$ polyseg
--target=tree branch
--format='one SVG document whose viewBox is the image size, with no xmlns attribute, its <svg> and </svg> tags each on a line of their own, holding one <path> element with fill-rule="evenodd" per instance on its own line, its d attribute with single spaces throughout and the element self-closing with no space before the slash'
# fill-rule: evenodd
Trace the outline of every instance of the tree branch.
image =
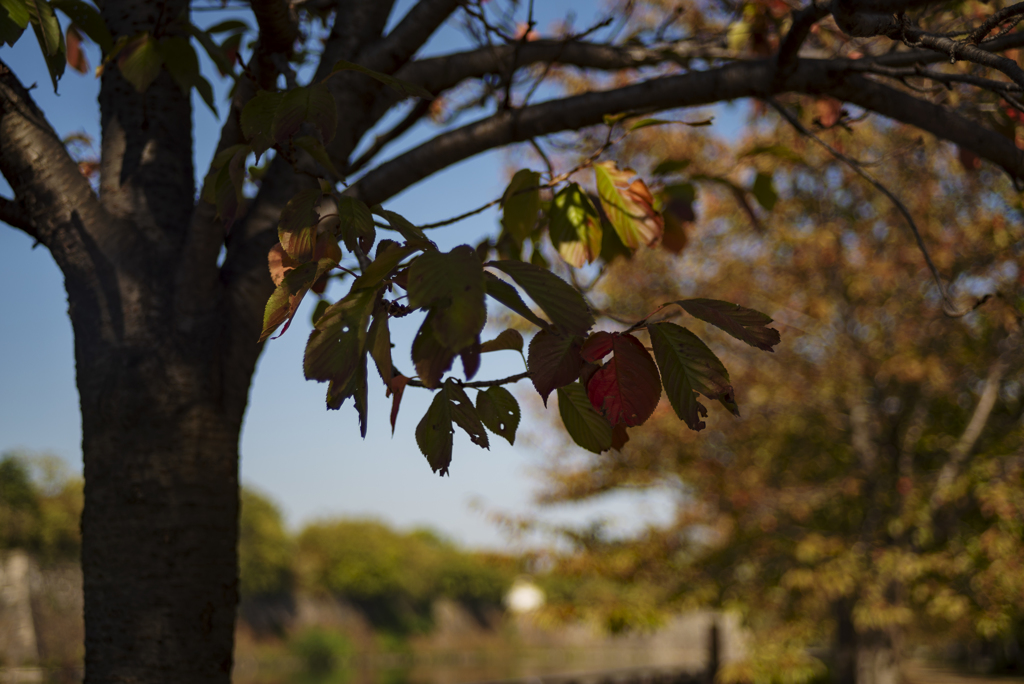
<svg viewBox="0 0 1024 684">
<path fill-rule="evenodd" d="M 1020 352 L 1021 335 L 1013 334 L 1002 343 L 1006 350 L 996 360 L 990 368 L 980 397 L 969 422 L 961 436 L 950 452 L 948 460 L 942 466 L 929 502 L 929 511 L 934 512 L 948 500 L 951 488 L 963 464 L 971 453 L 987 423 L 996 402 L 1002 381 L 1013 362 Z"/>
<path fill-rule="evenodd" d="M 445 133 L 373 169 L 346 192 L 371 204 L 381 202 L 415 183 L 452 164 L 492 148 L 564 130 L 576 129 L 601 123 L 605 114 L 628 111 L 636 113 L 704 105 L 745 97 L 769 97 L 775 63 L 769 60 L 734 63 L 711 70 L 663 77 L 616 89 L 584 94 L 529 106 L 520 110 L 505 111 Z M 856 60 L 801 60 L 794 72 L 777 87 L 776 92 L 799 92 L 817 95 L 830 95 L 914 126 L 955 143 L 1004 168 L 1014 178 L 1024 178 L 1024 152 L 1006 143 L 1004 137 L 939 105 L 932 104 L 849 72 Z"/>
<path fill-rule="evenodd" d="M 16 201 L 11 199 L 0 197 L 0 220 L 15 228 L 19 229 L 38 241 L 38 235 L 34 226 L 27 213 L 20 207 Z"/>
<path fill-rule="evenodd" d="M 16 197 L 16 203 L 5 199 L 0 207 L 4 220 L 23 229 L 48 248 L 64 275 L 72 313 L 95 326 L 87 333 L 94 333 L 105 325 L 120 333 L 120 295 L 110 264 L 119 262 L 124 254 L 146 249 L 137 233 L 121 230 L 121 225 L 104 210 L 88 182 L 43 114 L 6 64 L 0 61 L 0 171 L 9 183 Z M 86 337 L 87 329 L 76 327 L 76 333 Z"/>
</svg>

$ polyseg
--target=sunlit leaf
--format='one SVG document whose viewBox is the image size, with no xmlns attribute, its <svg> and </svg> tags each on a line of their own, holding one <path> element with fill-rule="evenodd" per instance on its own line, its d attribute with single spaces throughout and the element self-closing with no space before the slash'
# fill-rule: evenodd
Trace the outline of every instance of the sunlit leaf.
<svg viewBox="0 0 1024 684">
<path fill-rule="evenodd" d="M 286 274 L 293 269 L 301 265 L 300 263 L 290 257 L 279 242 L 274 245 L 271 249 L 268 256 L 268 264 L 271 278 L 276 286 L 280 285 Z"/>
<path fill-rule="evenodd" d="M 481 353 L 485 353 L 503 350 L 514 350 L 522 353 L 524 345 L 524 341 L 521 333 L 517 330 L 509 328 L 503 331 L 494 339 L 487 341 L 482 344 L 480 349 Z"/>
<path fill-rule="evenodd" d="M 575 382 L 557 389 L 559 414 L 568 433 L 576 444 L 591 452 L 600 453 L 611 448 L 613 440 L 612 425 L 593 408 L 582 385 Z"/>
<path fill-rule="evenodd" d="M 666 393 L 670 403 L 678 416 L 693 430 L 702 430 L 707 425 L 699 418 L 707 416 L 707 410 L 698 400 L 696 392 L 719 402 L 737 416 L 738 409 L 727 371 L 719 359 L 698 337 L 688 330 L 673 323 L 663 322 L 648 325 L 648 329 Z"/>
<path fill-rule="evenodd" d="M 581 294 L 565 281 L 547 270 L 527 263 L 514 261 L 491 261 L 486 265 L 498 269 L 510 276 L 544 312 L 557 329 L 571 335 L 583 335 L 594 325 L 594 318 Z"/>
<path fill-rule="evenodd" d="M 357 71 L 373 78 L 402 94 L 408 97 L 419 97 L 430 100 L 434 97 L 432 93 L 419 85 L 370 69 L 346 60 L 339 60 L 332 69 L 331 75 L 341 71 Z"/>
<path fill-rule="evenodd" d="M 25 0 L 0 0 L 0 41 L 12 47 L 20 37 L 30 21 L 30 15 Z"/>
<path fill-rule="evenodd" d="M 355 250 L 358 243 L 362 240 L 368 239 L 372 240 L 375 236 L 375 230 L 373 218 L 369 208 L 364 202 L 352 197 L 344 195 L 337 198 L 337 209 L 339 221 L 338 231 L 350 252 Z"/>
<path fill-rule="evenodd" d="M 295 314 L 301 301 L 317 277 L 318 265 L 313 263 L 307 263 L 290 270 L 282 279 L 269 299 L 265 307 L 263 329 L 258 341 L 263 342 L 283 323 L 290 320 Z"/>
<path fill-rule="evenodd" d="M 573 336 L 563 335 L 543 330 L 536 334 L 529 345 L 528 358 L 528 366 L 531 380 L 545 405 L 549 394 L 554 390 L 577 380 L 583 361 L 580 352 L 581 338 Z"/>
<path fill-rule="evenodd" d="M 318 208 L 322 198 L 322 192 L 317 188 L 301 190 L 292 197 L 281 212 L 278 228 L 279 239 L 286 252 L 294 259 L 301 262 L 310 260 L 316 243 L 317 229 L 319 218 Z"/>
<path fill-rule="evenodd" d="M 595 260 L 600 254 L 603 235 L 600 216 L 587 194 L 575 183 L 571 183 L 561 190 L 554 196 L 549 214 L 549 231 L 552 242 L 564 260 L 572 266 L 578 268 Z"/>
<path fill-rule="evenodd" d="M 653 206 L 653 199 L 645 183 L 639 179 L 629 182 L 636 174 L 630 169 L 619 170 L 614 161 L 596 163 L 594 167 L 599 197 L 606 214 L 625 246 L 633 250 L 642 245 L 652 245 L 661 237 L 663 230 L 663 220 Z"/>
<path fill-rule="evenodd" d="M 643 345 L 633 335 L 616 333 L 609 336 L 612 358 L 593 374 L 587 385 L 587 394 L 593 406 L 613 425 L 622 423 L 630 427 L 643 424 L 653 413 L 661 397 L 661 383 L 655 363 Z"/>
<path fill-rule="evenodd" d="M 514 174 L 502 198 L 502 215 L 501 222 L 505 231 L 516 239 L 519 244 L 526 240 L 537 223 L 541 203 L 539 187 L 541 173 L 527 169 L 521 169 Z"/>
<path fill-rule="evenodd" d="M 476 400 L 476 408 L 482 422 L 491 431 L 507 440 L 513 446 L 516 432 L 521 419 L 521 411 L 517 401 L 509 391 L 499 386 L 494 386 L 478 392 Z"/>
<path fill-rule="evenodd" d="M 149 35 L 144 33 L 128 43 L 124 49 L 118 54 L 117 63 L 124 78 L 139 92 L 145 92 L 159 74 L 163 65 L 163 61 L 157 48 L 157 41 Z"/>
<path fill-rule="evenodd" d="M 781 341 L 780 334 L 776 329 L 767 327 L 772 321 L 770 317 L 760 312 L 725 301 L 708 299 L 688 299 L 675 302 L 689 314 L 720 328 L 732 336 L 750 345 L 769 352 Z"/>
</svg>

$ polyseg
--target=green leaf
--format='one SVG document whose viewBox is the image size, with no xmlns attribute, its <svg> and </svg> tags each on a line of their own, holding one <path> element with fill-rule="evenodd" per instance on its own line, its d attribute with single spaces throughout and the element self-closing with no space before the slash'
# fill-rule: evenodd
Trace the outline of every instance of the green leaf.
<svg viewBox="0 0 1024 684">
<path fill-rule="evenodd" d="M 375 290 L 350 291 L 347 296 L 329 307 L 317 322 L 307 342 L 303 363 L 306 380 L 329 381 L 336 384 L 338 389 L 343 389 L 355 373 L 365 350 L 368 323 L 377 294 Z"/>
<path fill-rule="evenodd" d="M 582 385 L 578 381 L 557 389 L 559 413 L 564 426 L 575 443 L 585 449 L 594 453 L 600 453 L 612 447 L 613 433 L 611 424 L 593 408 Z"/>
<path fill-rule="evenodd" d="M 376 288 L 394 271 L 405 257 L 416 251 L 415 247 L 399 244 L 392 241 L 382 241 L 377 250 L 376 258 L 363 270 L 361 274 L 353 283 L 353 289 L 365 288 L 369 287 Z"/>
<path fill-rule="evenodd" d="M 693 122 L 666 120 L 651 118 L 643 119 L 632 124 L 628 128 L 629 131 L 635 131 L 646 127 L 670 124 L 676 124 L 694 127 L 702 127 L 712 125 L 714 117 Z"/>
<path fill-rule="evenodd" d="M 118 66 L 124 78 L 140 93 L 145 92 L 152 83 L 159 75 L 163 62 L 157 47 L 157 41 L 147 34 L 142 34 L 123 48 L 118 56 Z"/>
<path fill-rule="evenodd" d="M 532 323 L 545 330 L 550 329 L 551 325 L 535 314 L 523 300 L 514 286 L 507 283 L 489 272 L 485 272 L 485 282 L 487 294 L 511 310 L 517 313 Z"/>
<path fill-rule="evenodd" d="M 366 354 L 361 352 L 357 357 L 354 371 L 345 382 L 332 380 L 329 384 L 327 394 L 327 409 L 338 410 L 349 397 L 353 398 L 359 421 L 361 437 L 365 438 L 367 429 L 367 414 L 368 410 L 367 391 Z"/>
<path fill-rule="evenodd" d="M 416 431 L 416 440 L 421 452 L 427 459 L 433 471 L 443 476 L 447 474 L 452 458 L 453 439 L 454 429 L 452 425 L 452 409 L 446 391 L 442 389 L 436 393 L 428 410 L 417 426 Z"/>
<path fill-rule="evenodd" d="M 604 415 L 611 425 L 623 424 L 628 427 L 640 425 L 648 420 L 656 408 L 661 396 L 661 384 L 655 363 L 643 345 L 630 334 L 604 334 L 608 336 L 598 345 L 603 348 L 606 342 L 614 356 L 595 372 L 586 385 L 587 394 L 593 407 Z M 598 358 L 605 356 L 598 351 L 592 355 Z M 593 360 L 585 354 L 588 360 Z"/>
<path fill-rule="evenodd" d="M 509 328 L 503 331 L 495 338 L 486 342 L 481 345 L 480 352 L 485 353 L 503 350 L 514 350 L 521 353 L 524 346 L 524 341 L 521 333 L 517 330 Z"/>
<path fill-rule="evenodd" d="M 330 304 L 327 300 L 321 299 L 315 307 L 311 315 L 311 323 L 315 326 L 316 324 L 323 315 Z"/>
<path fill-rule="evenodd" d="M 521 169 L 515 173 L 503 195 L 502 202 L 503 212 L 501 222 L 505 231 L 516 239 L 517 243 L 521 245 L 530 234 L 537 223 L 541 203 L 539 187 L 540 179 L 540 173 L 526 169 Z"/>
<path fill-rule="evenodd" d="M 342 71 L 357 71 L 377 80 L 407 97 L 419 97 L 430 100 L 434 97 L 432 93 L 421 86 L 367 68 L 355 63 L 340 59 L 334 66 L 329 76 Z"/>
<path fill-rule="evenodd" d="M 334 165 L 323 143 L 318 139 L 313 136 L 306 135 L 297 137 L 293 141 L 296 146 L 306 151 L 321 167 L 332 175 L 337 180 L 344 178 Z"/>
<path fill-rule="evenodd" d="M 325 85 L 321 83 L 309 86 L 299 87 L 285 92 L 275 112 L 270 135 L 276 143 L 282 144 L 294 135 L 304 122 L 309 122 L 319 132 L 324 143 L 328 143 L 334 136 L 337 124 L 337 112 L 333 98 Z"/>
<path fill-rule="evenodd" d="M 582 341 L 579 337 L 562 335 L 542 330 L 533 337 L 529 346 L 528 357 L 528 367 L 531 380 L 545 405 L 550 392 L 578 379 L 583 362 L 580 350 Z"/>
<path fill-rule="evenodd" d="M 769 211 L 773 209 L 779 198 L 773 186 L 772 174 L 761 172 L 756 175 L 752 190 L 752 192 L 760 205 L 765 209 Z"/>
<path fill-rule="evenodd" d="M 516 432 L 521 419 L 521 410 L 514 396 L 505 388 L 498 386 L 493 386 L 484 391 L 478 391 L 476 404 L 478 415 L 485 426 L 494 433 L 506 439 L 510 444 L 514 446 Z"/>
<path fill-rule="evenodd" d="M 30 22 L 30 15 L 25 0 L 0 0 L 0 40 L 10 46 L 14 45 Z"/>
<path fill-rule="evenodd" d="M 322 192 L 318 189 L 302 189 L 290 199 L 281 213 L 277 229 L 282 246 L 291 258 L 301 262 L 310 261 L 316 243 L 317 229 L 319 218 L 318 207 L 322 198 Z"/>
<path fill-rule="evenodd" d="M 680 160 L 666 159 L 659 163 L 651 173 L 655 176 L 662 176 L 674 174 L 684 170 L 691 164 L 691 160 L 687 159 Z"/>
<path fill-rule="evenodd" d="M 783 160 L 806 165 L 804 158 L 787 146 L 778 144 L 772 145 L 763 145 L 754 147 L 738 156 L 742 158 L 755 156 L 766 154 Z"/>
<path fill-rule="evenodd" d="M 423 231 L 398 213 L 384 209 L 377 205 L 371 208 L 371 212 L 384 218 L 392 229 L 397 231 L 401 236 L 407 240 L 412 240 L 430 242 Z"/>
<path fill-rule="evenodd" d="M 594 318 L 581 294 L 569 284 L 549 271 L 531 264 L 514 261 L 491 261 L 487 265 L 500 270 L 509 275 L 544 312 L 557 329 L 571 335 L 583 335 L 594 325 Z"/>
<path fill-rule="evenodd" d="M 412 347 L 412 359 L 419 377 L 424 386 L 430 389 L 438 388 L 445 372 L 451 368 L 455 353 L 449 348 L 441 344 L 437 339 L 433 330 L 433 319 L 436 314 L 432 312 L 427 315 L 414 340 Z"/>
<path fill-rule="evenodd" d="M 286 274 L 269 299 L 265 307 L 263 329 L 258 342 L 262 342 L 268 338 L 280 324 L 290 321 L 295 314 L 303 298 L 317 277 L 318 269 L 318 264 L 308 263 L 292 269 Z M 287 324 L 282 333 L 287 329 Z"/>
<path fill-rule="evenodd" d="M 630 169 L 620 170 L 612 160 L 594 165 L 595 174 L 599 198 L 607 216 L 624 245 L 633 251 L 643 245 L 652 246 L 663 234 L 663 220 L 653 206 L 653 198 L 645 183 L 639 179 L 628 182 L 636 174 Z"/>
<path fill-rule="evenodd" d="M 370 354 L 373 358 L 379 374 L 383 382 L 390 387 L 393 371 L 390 335 L 387 312 L 378 311 L 374 316 L 367 335 L 367 345 Z"/>
<path fill-rule="evenodd" d="M 467 433 L 473 443 L 483 448 L 489 449 L 489 441 L 486 430 L 476 409 L 462 387 L 450 377 L 445 383 L 445 391 L 452 404 L 451 413 L 454 422 Z"/>
<path fill-rule="evenodd" d="M 337 207 L 339 222 L 338 230 L 349 251 L 354 251 L 359 240 L 368 239 L 372 240 L 375 236 L 375 228 L 372 215 L 366 204 L 353 197 L 343 195 L 337 198 Z"/>
<path fill-rule="evenodd" d="M 553 244 L 567 263 L 577 268 L 594 261 L 600 254 L 603 234 L 600 217 L 589 197 L 577 183 L 571 183 L 561 190 L 554 196 L 549 215 L 549 232 Z"/>
<path fill-rule="evenodd" d="M 750 345 L 769 352 L 782 340 L 777 329 L 766 327 L 773 321 L 770 317 L 760 312 L 725 301 L 709 299 L 688 299 L 674 302 L 691 315 L 723 330 L 732 336 Z"/>
<path fill-rule="evenodd" d="M 457 352 L 473 344 L 486 323 L 486 312 L 483 268 L 472 247 L 463 244 L 446 253 L 430 250 L 425 252 L 414 260 L 409 267 L 408 288 L 410 306 L 428 308 L 434 312 L 433 331 L 439 342 L 453 351 Z"/>
<path fill-rule="evenodd" d="M 50 5 L 66 14 L 75 26 L 101 48 L 102 54 L 107 54 L 113 49 L 114 41 L 102 18 L 100 12 L 94 7 L 80 0 L 52 0 Z"/>
<path fill-rule="evenodd" d="M 199 42 L 215 65 L 222 74 L 233 74 L 233 65 L 219 45 L 212 39 L 210 33 L 190 23 L 186 27 L 187 31 Z"/>
<path fill-rule="evenodd" d="M 54 90 L 57 93 L 58 82 L 66 67 L 66 48 L 64 35 L 59 22 L 50 4 L 44 0 L 26 0 L 25 5 L 28 11 L 31 23 L 45 60 Z"/>
<path fill-rule="evenodd" d="M 181 36 L 172 36 L 160 39 L 155 46 L 162 63 L 183 92 L 188 93 L 191 89 L 196 79 L 200 75 L 198 57 L 189 39 Z"/>
<path fill-rule="evenodd" d="M 264 151 L 274 146 L 273 127 L 276 113 L 284 98 L 284 93 L 266 91 L 260 91 L 243 106 L 240 118 L 240 124 L 243 136 L 250 142 L 256 155 L 257 164 Z"/>
<path fill-rule="evenodd" d="M 707 425 L 699 418 L 707 416 L 707 410 L 697 399 L 697 391 L 710 399 L 718 400 L 731 412 L 738 416 L 738 411 L 727 371 L 719 359 L 698 337 L 688 330 L 673 323 L 664 322 L 647 325 L 647 327 L 668 399 L 676 413 L 691 429 L 699 431 Z"/>
</svg>

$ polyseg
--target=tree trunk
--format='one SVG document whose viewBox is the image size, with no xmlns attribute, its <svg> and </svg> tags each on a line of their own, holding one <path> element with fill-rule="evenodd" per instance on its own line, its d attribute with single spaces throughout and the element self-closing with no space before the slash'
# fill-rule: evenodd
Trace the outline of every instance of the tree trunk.
<svg viewBox="0 0 1024 684">
<path fill-rule="evenodd" d="M 876 629 L 864 631 L 857 631 L 852 616 L 853 600 L 847 599 L 838 602 L 835 609 L 837 622 L 832 654 L 832 681 L 836 684 L 896 684 L 900 682 L 898 649 L 892 631 Z"/>
<path fill-rule="evenodd" d="M 78 358 L 78 381 L 82 398 L 85 493 L 82 558 L 85 594 L 87 682 L 230 682 L 235 607 L 237 602 L 238 446 L 240 416 L 227 416 L 211 398 L 200 377 L 162 365 L 158 352 L 145 359 L 110 355 L 100 364 L 93 355 Z M 109 373 L 111 364 L 120 364 L 119 370 Z"/>
</svg>

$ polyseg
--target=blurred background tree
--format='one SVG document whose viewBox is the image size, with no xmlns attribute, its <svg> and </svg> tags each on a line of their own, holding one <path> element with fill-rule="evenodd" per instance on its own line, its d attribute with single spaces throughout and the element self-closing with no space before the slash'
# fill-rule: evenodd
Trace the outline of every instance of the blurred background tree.
<svg viewBox="0 0 1024 684">
<path fill-rule="evenodd" d="M 29 551 L 45 562 L 77 560 L 80 547 L 80 535 L 79 522 L 82 505 L 82 483 L 80 479 L 71 477 L 62 459 L 49 454 L 33 454 L 18 452 L 6 452 L 0 458 L 0 550 L 19 548 Z"/>
<path fill-rule="evenodd" d="M 909 128 L 840 109 L 838 102 L 790 96 L 781 105 L 833 151 L 827 151 L 762 104 L 751 109 L 750 133 L 732 145 L 669 127 L 648 129 L 628 141 L 619 162 L 661 178 L 660 201 L 681 256 L 653 249 L 595 271 L 589 296 L 612 319 L 635 321 L 669 301 L 708 294 L 770 313 L 785 340 L 774 357 L 752 356 L 742 345 L 691 318 L 680 320 L 718 349 L 733 347 L 726 361 L 743 419 L 709 405 L 708 430 L 697 434 L 680 425 L 666 402 L 622 450 L 597 455 L 568 451 L 549 468 L 540 500 L 548 504 L 590 500 L 617 490 L 669 492 L 677 501 L 672 525 L 648 528 L 628 539 L 610 537 L 598 528 L 568 533 L 574 549 L 560 560 L 561 571 L 617 582 L 623 590 L 574 597 L 562 612 L 600 614 L 610 627 L 650 624 L 652 610 L 712 605 L 741 611 L 754 637 L 747 658 L 721 673 L 727 681 L 802 681 L 823 675 L 822 646 L 836 682 L 891 682 L 909 645 L 951 640 L 1017 644 L 1024 605 L 1024 436 L 1021 424 L 1021 203 L 1009 180 Z M 857 174 L 865 169 L 906 205 L 939 271 L 954 276 L 950 288 L 959 308 L 985 303 L 961 317 L 949 317 L 904 216 L 889 197 Z M 855 158 L 856 171 L 837 157 L 844 150 Z M 672 306 L 658 317 L 677 316 Z"/>
</svg>

